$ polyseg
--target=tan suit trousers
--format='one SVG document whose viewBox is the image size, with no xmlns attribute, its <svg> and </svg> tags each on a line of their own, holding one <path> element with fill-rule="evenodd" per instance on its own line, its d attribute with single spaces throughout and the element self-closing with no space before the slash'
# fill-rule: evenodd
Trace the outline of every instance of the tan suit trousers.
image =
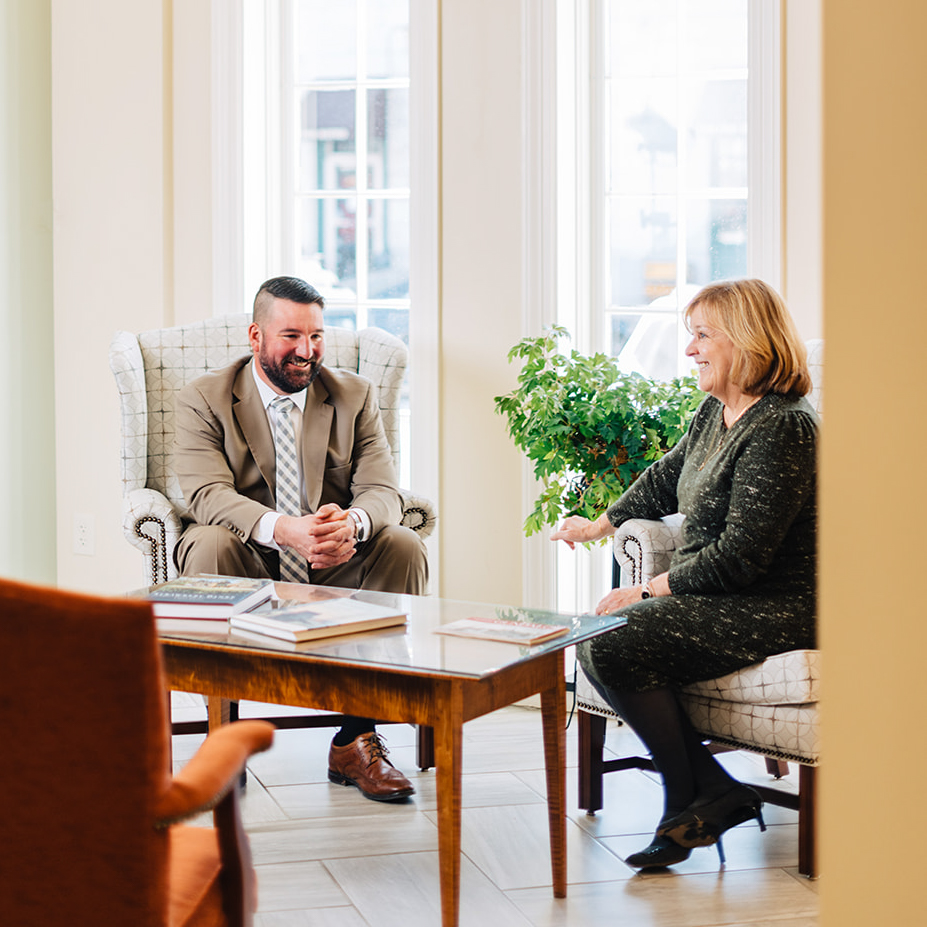
<svg viewBox="0 0 927 927">
<path fill-rule="evenodd" d="M 413 530 L 395 525 L 382 528 L 373 538 L 358 545 L 354 557 L 346 563 L 328 569 L 310 569 L 309 581 L 313 584 L 421 595 L 427 591 L 428 569 L 425 545 Z M 220 525 L 190 525 L 180 538 L 175 553 L 178 569 L 182 575 L 205 573 L 262 578 L 279 579 L 278 555 L 275 551 L 242 541 L 234 532 Z"/>
</svg>

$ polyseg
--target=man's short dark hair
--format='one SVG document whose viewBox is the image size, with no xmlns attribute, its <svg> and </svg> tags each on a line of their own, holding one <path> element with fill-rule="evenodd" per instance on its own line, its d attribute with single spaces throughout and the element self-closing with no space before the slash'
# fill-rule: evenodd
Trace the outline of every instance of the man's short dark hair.
<svg viewBox="0 0 927 927">
<path fill-rule="evenodd" d="M 311 285 L 299 278 L 288 276 L 278 276 L 265 281 L 260 287 L 254 299 L 253 312 L 253 319 L 255 323 L 261 324 L 272 299 L 283 299 L 302 304 L 318 304 L 320 308 L 324 308 L 324 300 L 320 293 Z"/>
</svg>

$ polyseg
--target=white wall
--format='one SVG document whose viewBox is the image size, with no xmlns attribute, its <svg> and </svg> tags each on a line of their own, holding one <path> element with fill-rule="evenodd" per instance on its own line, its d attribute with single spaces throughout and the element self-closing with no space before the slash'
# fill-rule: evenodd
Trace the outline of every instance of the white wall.
<svg viewBox="0 0 927 927">
<path fill-rule="evenodd" d="M 165 4 L 160 0 L 82 0 L 52 0 L 52 34 L 55 346 L 56 356 L 58 582 L 62 587 L 115 593 L 143 584 L 142 557 L 122 539 L 119 461 L 119 411 L 115 384 L 108 366 L 108 345 L 116 329 L 138 330 L 160 326 L 173 320 L 173 254 L 171 194 L 171 114 L 165 105 L 171 94 L 170 42 L 165 40 Z M 75 514 L 93 518 L 95 553 L 91 556 L 74 555 L 71 541 Z"/>
<path fill-rule="evenodd" d="M 783 293 L 804 339 L 821 338 L 823 333 L 822 245 L 823 241 L 822 128 L 822 97 L 821 0 L 790 0 L 784 5 L 786 57 L 784 67 L 785 102 L 783 124 L 785 128 L 784 180 L 783 187 L 785 201 Z"/>
<path fill-rule="evenodd" d="M 51 270 L 52 251 L 51 160 L 50 152 L 51 116 L 49 2 L 41 0 L 0 0 L 0 331 L 0 437 L 0 576 L 53 584 L 55 577 L 55 482 L 54 357 Z"/>
<path fill-rule="evenodd" d="M 522 336 L 522 215 L 523 149 L 521 95 L 522 4 L 517 0 L 443 0 L 441 53 L 441 367 L 440 468 L 442 488 L 439 504 L 442 594 L 452 598 L 520 603 L 522 562 L 521 459 L 494 410 L 493 398 L 514 387 L 516 371 L 505 362 L 508 351 Z"/>
</svg>

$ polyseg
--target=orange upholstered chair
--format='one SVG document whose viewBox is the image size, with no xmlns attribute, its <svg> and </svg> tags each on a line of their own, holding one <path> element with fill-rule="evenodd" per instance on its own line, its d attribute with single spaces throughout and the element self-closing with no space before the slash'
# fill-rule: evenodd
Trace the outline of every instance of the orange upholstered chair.
<svg viewBox="0 0 927 927">
<path fill-rule="evenodd" d="M 255 879 L 246 837 L 241 826 L 235 782 L 248 756 L 271 746 L 273 726 L 261 721 L 244 721 L 212 734 L 180 774 L 171 777 L 165 692 L 160 653 L 150 608 L 145 602 L 92 597 L 0 580 L 0 726 L 0 924 L 22 927 L 105 925 L 250 925 L 255 905 Z M 175 826 L 177 822 L 213 808 L 215 827 Z"/>
</svg>

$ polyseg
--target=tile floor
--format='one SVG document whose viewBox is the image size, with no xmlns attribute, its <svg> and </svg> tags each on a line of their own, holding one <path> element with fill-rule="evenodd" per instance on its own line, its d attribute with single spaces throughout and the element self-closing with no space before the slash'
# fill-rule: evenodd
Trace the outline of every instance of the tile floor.
<svg viewBox="0 0 927 927">
<path fill-rule="evenodd" d="M 646 845 L 661 808 L 661 789 L 656 775 L 630 770 L 605 777 L 605 808 L 591 818 L 576 806 L 576 721 L 567 731 L 568 894 L 566 899 L 553 899 L 550 882 L 540 711 L 516 705 L 468 723 L 464 728 L 461 923 L 465 927 L 578 927 L 613 923 L 622 927 L 746 927 L 811 927 L 818 924 L 818 886 L 797 873 L 797 813 L 767 805 L 765 812 L 768 829 L 764 835 L 756 825 L 743 825 L 725 835 L 727 865 L 721 867 L 714 847 L 697 849 L 683 865 L 642 875 L 623 864 L 622 857 Z M 278 731 L 272 750 L 251 760 L 243 809 L 259 880 L 258 927 L 435 927 L 440 924 L 434 773 L 415 769 L 415 729 L 405 725 L 381 726 L 394 763 L 413 779 L 418 793 L 405 804 L 383 804 L 366 800 L 354 789 L 329 784 L 325 771 L 331 728 Z M 761 759 L 742 753 L 725 755 L 724 762 L 739 779 L 770 782 Z M 618 755 L 640 749 L 632 732 L 610 723 L 605 747 Z M 204 716 L 201 698 L 175 692 L 174 719 Z M 181 766 L 203 738 L 187 734 L 174 738 L 174 762 Z M 260 707 L 244 703 L 242 716 L 261 715 Z"/>
</svg>

